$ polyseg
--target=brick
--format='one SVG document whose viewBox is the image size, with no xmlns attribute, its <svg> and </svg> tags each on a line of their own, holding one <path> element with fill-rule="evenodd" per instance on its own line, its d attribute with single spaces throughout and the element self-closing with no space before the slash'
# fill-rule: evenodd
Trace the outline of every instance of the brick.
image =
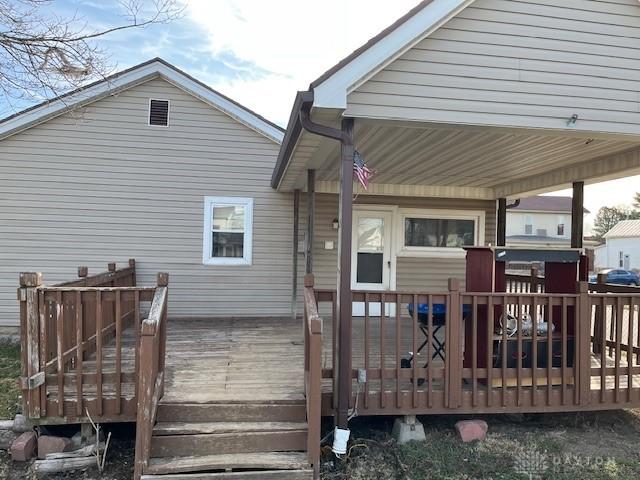
<svg viewBox="0 0 640 480">
<path fill-rule="evenodd" d="M 64 437 L 60 437 L 45 435 L 41 435 L 38 439 L 38 459 L 46 459 L 46 455 L 52 453 L 61 453 L 70 450 L 71 444 L 71 439 Z"/>
<path fill-rule="evenodd" d="M 31 459 L 35 454 L 37 442 L 35 431 L 21 433 L 12 444 L 10 450 L 13 461 L 26 461 Z"/>
<path fill-rule="evenodd" d="M 462 441 L 466 443 L 473 441 L 483 441 L 489 428 L 485 420 L 464 420 L 456 422 L 455 427 Z"/>
</svg>

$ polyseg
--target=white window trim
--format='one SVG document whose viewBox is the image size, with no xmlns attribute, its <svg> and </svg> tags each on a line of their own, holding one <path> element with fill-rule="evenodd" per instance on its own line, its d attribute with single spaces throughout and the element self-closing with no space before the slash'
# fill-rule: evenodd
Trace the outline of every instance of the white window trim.
<svg viewBox="0 0 640 480">
<path fill-rule="evenodd" d="M 204 221 L 203 250 L 203 264 L 208 265 L 252 265 L 253 208 L 253 198 L 241 197 L 227 197 L 209 196 L 204 198 Z M 243 258 L 227 257 L 211 257 L 212 233 L 212 217 L 211 212 L 213 205 L 230 205 L 234 206 L 241 205 L 245 207 L 244 230 Z"/>
<path fill-rule="evenodd" d="M 171 102 L 169 99 L 157 98 L 149 98 L 148 107 L 148 114 L 147 116 L 148 126 L 152 127 L 167 128 L 170 126 L 171 106 Z M 167 125 L 155 125 L 150 123 L 151 109 L 151 104 L 152 100 L 155 101 L 166 101 L 168 106 L 167 109 Z"/>
<path fill-rule="evenodd" d="M 401 257 L 464 258 L 466 254 L 464 248 L 454 247 L 409 247 L 405 246 L 405 227 L 404 229 L 405 218 L 417 218 L 473 220 L 475 225 L 475 239 L 474 246 L 479 246 L 484 245 L 485 239 L 485 230 L 486 212 L 482 210 L 454 210 L 432 209 L 399 209 L 396 246 L 398 245 L 396 256 Z"/>
</svg>

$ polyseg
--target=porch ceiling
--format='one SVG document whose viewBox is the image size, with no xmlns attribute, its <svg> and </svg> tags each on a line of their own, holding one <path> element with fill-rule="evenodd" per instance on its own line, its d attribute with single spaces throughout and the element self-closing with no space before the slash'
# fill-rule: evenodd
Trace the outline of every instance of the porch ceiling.
<svg viewBox="0 0 640 480">
<path fill-rule="evenodd" d="M 534 130 L 423 124 L 404 122 L 391 123 L 356 119 L 355 138 L 356 148 L 375 172 L 371 193 L 410 194 L 444 196 L 448 191 L 451 196 L 489 198 L 550 190 L 578 180 L 592 182 L 629 175 L 640 171 L 640 156 L 636 150 L 640 148 L 640 138 L 628 137 L 578 134 L 569 130 L 565 133 L 550 133 Z M 340 145 L 334 141 L 303 132 L 282 182 L 281 189 L 304 188 L 306 168 L 314 168 L 320 191 L 338 191 Z M 330 112 L 323 112 L 324 124 L 333 116 Z M 426 186 L 434 187 L 427 191 Z"/>
</svg>

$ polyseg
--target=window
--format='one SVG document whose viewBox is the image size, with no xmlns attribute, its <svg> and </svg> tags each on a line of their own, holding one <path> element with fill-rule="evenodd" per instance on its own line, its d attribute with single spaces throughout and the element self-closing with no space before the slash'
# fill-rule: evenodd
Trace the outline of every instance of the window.
<svg viewBox="0 0 640 480">
<path fill-rule="evenodd" d="M 533 219 L 531 215 L 526 215 L 525 218 L 525 223 L 524 230 L 525 235 L 533 235 Z"/>
<path fill-rule="evenodd" d="M 204 226 L 203 263 L 211 265 L 250 265 L 252 261 L 252 245 L 253 199 L 249 198 L 223 197 L 205 197 L 204 206 Z"/>
<path fill-rule="evenodd" d="M 168 126 L 169 108 L 169 100 L 150 99 L 149 108 L 149 115 L 148 124 L 151 126 Z"/>
<path fill-rule="evenodd" d="M 453 252 L 463 253 L 462 247 L 479 245 L 483 243 L 484 229 L 484 212 L 467 212 L 431 211 L 418 210 L 401 212 L 403 235 L 399 255 L 410 256 L 419 253 L 430 253 L 445 254 Z"/>
<path fill-rule="evenodd" d="M 454 247 L 473 246 L 475 243 L 475 222 L 471 220 L 447 219 L 411 218 L 405 218 L 405 246 L 410 247 Z"/>
<path fill-rule="evenodd" d="M 557 235 L 563 237 L 565 236 L 565 217 L 563 216 L 559 216 L 558 218 L 557 231 Z"/>
</svg>

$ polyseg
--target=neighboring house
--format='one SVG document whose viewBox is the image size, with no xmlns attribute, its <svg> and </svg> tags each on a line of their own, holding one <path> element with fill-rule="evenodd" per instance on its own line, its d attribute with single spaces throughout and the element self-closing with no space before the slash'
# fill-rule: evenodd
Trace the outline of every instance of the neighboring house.
<svg viewBox="0 0 640 480">
<path fill-rule="evenodd" d="M 640 220 L 625 220 L 618 223 L 604 235 L 605 244 L 601 245 L 595 249 L 595 269 L 600 270 L 606 268 L 616 268 L 628 270 L 633 269 L 640 270 Z"/>
<path fill-rule="evenodd" d="M 135 258 L 142 283 L 153 283 L 156 271 L 172 272 L 171 315 L 177 317 L 233 314 L 240 316 L 276 316 L 290 313 L 292 193 L 276 192 L 268 185 L 284 130 L 157 58 L 49 103 L 32 108 L 0 122 L 0 326 L 18 326 L 18 306 L 14 291 L 19 271 L 42 271 L 46 284 L 70 278 L 77 265 L 87 265 L 92 272 L 105 270 L 105 261 L 126 262 L 126 258 Z M 213 211 L 228 216 L 225 222 L 209 224 Z"/>
<path fill-rule="evenodd" d="M 570 246 L 571 238 L 571 222 L 572 198 L 561 196 L 536 196 L 534 197 L 522 198 L 512 207 L 508 208 L 507 213 L 506 242 L 510 246 L 529 246 L 534 247 L 557 246 Z M 590 213 L 585 209 L 584 214 Z"/>
</svg>

